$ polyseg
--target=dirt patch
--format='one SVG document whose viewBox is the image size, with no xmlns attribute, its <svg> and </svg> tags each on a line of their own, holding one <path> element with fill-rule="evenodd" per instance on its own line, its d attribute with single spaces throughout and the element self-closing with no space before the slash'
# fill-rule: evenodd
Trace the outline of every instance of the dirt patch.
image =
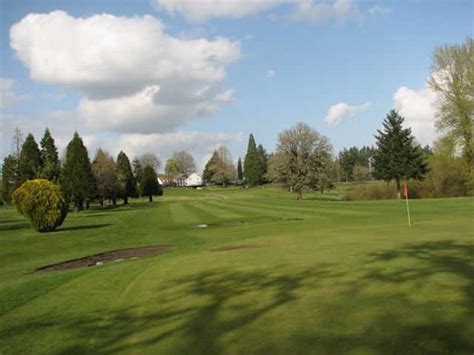
<svg viewBox="0 0 474 355">
<path fill-rule="evenodd" d="M 232 245 L 230 246 L 224 246 L 212 249 L 211 250 L 211 251 L 216 252 L 230 251 L 234 250 L 245 249 L 256 249 L 265 247 L 266 246 L 258 245 Z"/>
<path fill-rule="evenodd" d="M 124 249 L 107 252 L 84 257 L 46 266 L 40 267 L 32 271 L 32 273 L 40 273 L 52 271 L 63 270 L 87 267 L 98 265 L 114 261 L 118 261 L 156 254 L 165 250 L 169 247 L 161 245 L 162 246 L 153 246 L 137 248 Z"/>
</svg>

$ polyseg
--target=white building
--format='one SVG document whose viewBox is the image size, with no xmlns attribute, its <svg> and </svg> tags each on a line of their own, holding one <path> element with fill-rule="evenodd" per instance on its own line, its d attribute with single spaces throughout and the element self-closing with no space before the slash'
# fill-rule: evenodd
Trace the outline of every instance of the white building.
<svg viewBox="0 0 474 355">
<path fill-rule="evenodd" d="M 175 183 L 176 181 L 176 186 L 181 187 L 195 187 L 202 186 L 202 178 L 198 175 L 195 173 L 190 174 L 192 175 L 182 175 L 177 178 L 176 177 Z"/>
</svg>

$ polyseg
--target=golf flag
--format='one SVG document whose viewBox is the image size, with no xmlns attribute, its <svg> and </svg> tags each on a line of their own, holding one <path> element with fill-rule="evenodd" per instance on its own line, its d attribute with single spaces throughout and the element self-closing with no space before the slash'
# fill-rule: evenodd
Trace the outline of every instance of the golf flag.
<svg viewBox="0 0 474 355">
<path fill-rule="evenodd" d="M 409 228 L 411 228 L 411 222 L 409 206 L 408 197 L 408 189 L 407 184 L 405 181 L 404 188 L 404 195 L 406 202 L 407 215 Z"/>
</svg>

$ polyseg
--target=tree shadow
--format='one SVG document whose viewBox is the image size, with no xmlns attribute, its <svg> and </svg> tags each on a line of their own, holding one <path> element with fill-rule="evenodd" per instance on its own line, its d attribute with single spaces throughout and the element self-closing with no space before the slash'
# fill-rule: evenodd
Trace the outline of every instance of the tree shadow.
<svg viewBox="0 0 474 355">
<path fill-rule="evenodd" d="M 79 226 L 63 227 L 60 228 L 55 231 L 56 232 L 70 231 L 85 230 L 97 229 L 107 227 L 113 225 L 111 224 L 96 224 L 94 225 L 83 225 Z"/>
<path fill-rule="evenodd" d="M 261 337 L 250 353 L 345 353 L 350 352 L 373 353 L 471 353 L 474 348 L 473 246 L 450 240 L 435 242 L 411 243 L 396 249 L 369 254 L 365 258 L 367 268 L 356 270 L 334 264 L 315 264 L 311 267 L 292 269 L 286 266 L 268 265 L 256 270 L 214 269 L 210 271 L 195 271 L 183 277 L 166 282 L 159 280 L 149 290 L 156 298 L 147 299 L 148 306 L 122 307 L 81 317 L 65 312 L 53 320 L 45 315 L 6 329 L 1 335 L 6 339 L 13 338 L 19 334 L 34 330 L 53 331 L 58 327 L 67 332 L 69 340 L 60 344 L 54 352 L 63 354 L 86 353 L 147 352 L 167 341 L 166 349 L 172 353 L 201 354 L 215 354 L 229 352 L 228 346 L 241 346 L 241 352 L 249 352 L 246 342 L 261 320 L 271 328 L 270 322 L 287 322 L 285 330 L 277 336 L 260 332 Z M 452 292 L 460 292 L 462 297 L 448 301 L 413 299 L 416 284 L 436 275 L 450 273 L 463 280 L 462 286 Z M 307 297 L 319 297 L 315 309 L 294 306 L 308 301 Z M 451 316 L 451 309 L 462 309 L 456 316 Z M 333 288 L 337 290 L 324 296 L 326 291 Z"/>
<path fill-rule="evenodd" d="M 30 228 L 30 224 L 26 222 L 16 222 L 18 223 L 7 222 L 7 223 L 0 225 L 0 231 L 13 231 L 23 229 Z"/>
</svg>

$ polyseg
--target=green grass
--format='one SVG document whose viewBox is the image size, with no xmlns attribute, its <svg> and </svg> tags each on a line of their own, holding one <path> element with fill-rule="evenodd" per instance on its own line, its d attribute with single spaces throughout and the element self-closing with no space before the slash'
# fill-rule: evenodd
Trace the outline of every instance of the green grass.
<svg viewBox="0 0 474 355">
<path fill-rule="evenodd" d="M 59 231 L 47 234 L 34 233 L 14 209 L 0 209 L 0 354 L 40 353 L 49 354 L 92 353 L 182 354 L 249 353 L 272 354 L 321 353 L 379 354 L 472 353 L 474 348 L 474 198 L 412 200 L 413 229 L 407 228 L 404 202 L 394 201 L 347 202 L 335 194 L 308 194 L 303 201 L 297 202 L 294 195 L 271 188 L 246 190 L 245 189 L 167 190 L 164 197 L 152 205 L 141 199 L 117 208 L 94 208 L 79 214 L 70 214 Z M 31 275 L 29 271 L 40 266 L 116 249 L 150 245 L 170 245 L 169 249 L 162 254 L 88 268 Z M 243 245 L 256 247 L 216 252 L 212 250 L 227 245 Z M 203 223 L 219 225 L 208 229 L 194 228 Z"/>
</svg>

